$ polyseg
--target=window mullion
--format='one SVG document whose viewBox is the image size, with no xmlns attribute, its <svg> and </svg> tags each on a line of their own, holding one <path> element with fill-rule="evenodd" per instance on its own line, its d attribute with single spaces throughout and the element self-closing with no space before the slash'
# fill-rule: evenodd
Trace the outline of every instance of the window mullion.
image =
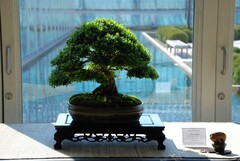
<svg viewBox="0 0 240 161">
<path fill-rule="evenodd" d="M 232 71 L 233 49 L 233 35 L 234 21 L 235 1 L 233 0 L 228 1 L 222 0 L 219 1 L 218 12 L 218 27 L 217 32 L 218 30 L 217 37 L 217 55 L 216 62 L 217 60 L 216 77 L 216 121 L 231 121 L 231 105 L 232 83 Z M 224 69 L 225 67 L 225 63 L 226 65 L 226 69 Z M 226 54 L 226 56 L 223 55 Z"/>
<path fill-rule="evenodd" d="M 0 2 L 1 22 L 5 22 L 1 24 L 1 34 L 2 40 L 1 44 L 2 50 L 1 49 L 2 57 L 2 63 L 3 73 L 2 71 L 3 79 L 3 107 L 3 122 L 8 123 L 17 123 L 21 122 L 21 75 L 20 42 L 19 24 L 18 7 L 18 0 L 1 0 Z M 8 57 L 8 66 L 11 72 L 6 72 L 7 60 Z M 7 56 L 7 49 L 8 48 L 9 53 Z"/>
<path fill-rule="evenodd" d="M 216 54 L 217 32 L 217 24 L 218 0 L 196 0 L 195 3 L 194 38 L 193 74 L 193 121 L 215 121 L 215 82 Z"/>
</svg>

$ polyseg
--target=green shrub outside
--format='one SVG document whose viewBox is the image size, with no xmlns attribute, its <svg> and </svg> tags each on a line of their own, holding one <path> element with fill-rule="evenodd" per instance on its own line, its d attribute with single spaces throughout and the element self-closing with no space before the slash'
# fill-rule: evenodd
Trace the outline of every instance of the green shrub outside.
<svg viewBox="0 0 240 161">
<path fill-rule="evenodd" d="M 234 46 L 233 52 L 234 50 L 234 54 L 240 54 L 240 48 L 235 48 Z"/>
<path fill-rule="evenodd" d="M 238 38 L 238 33 L 237 29 L 234 28 L 234 40 L 237 40 Z"/>
<path fill-rule="evenodd" d="M 184 32 L 180 30 L 179 31 L 175 31 L 169 35 L 168 39 L 171 40 L 181 40 L 183 42 L 188 43 L 189 42 L 188 39 L 188 35 Z"/>
<path fill-rule="evenodd" d="M 156 33 L 157 38 L 163 42 L 167 42 L 165 41 L 169 38 L 169 34 L 170 36 L 174 31 L 178 30 L 176 27 L 172 26 L 162 26 L 161 28 L 160 26 L 157 30 L 157 35 Z"/>
<path fill-rule="evenodd" d="M 177 28 L 184 32 L 188 35 L 188 43 L 192 43 L 193 39 L 193 37 L 192 28 L 187 28 L 187 26 L 185 25 L 183 26 L 178 26 Z"/>
<path fill-rule="evenodd" d="M 233 84 L 238 85 L 240 84 L 240 49 L 238 48 L 234 48 L 233 51 L 234 51 L 233 58 Z M 234 40 L 240 40 L 240 25 L 235 25 L 234 28 Z M 238 94 L 240 94 L 239 91 Z"/>
<path fill-rule="evenodd" d="M 240 40 L 240 25 L 235 25 L 234 28 L 234 40 Z"/>
<path fill-rule="evenodd" d="M 188 36 L 188 42 L 191 43 L 192 43 L 193 39 L 193 35 L 191 30 L 186 28 L 182 30 L 184 31 L 182 32 L 185 32 Z"/>
<path fill-rule="evenodd" d="M 185 26 L 178 26 L 180 27 L 172 26 L 162 26 L 158 27 L 158 28 L 156 32 L 156 35 L 158 39 L 165 43 L 167 39 L 168 40 L 180 40 L 186 43 L 192 42 L 192 31 Z"/>
<path fill-rule="evenodd" d="M 234 48 L 233 61 L 233 84 L 240 84 L 240 49 L 238 48 Z"/>
</svg>

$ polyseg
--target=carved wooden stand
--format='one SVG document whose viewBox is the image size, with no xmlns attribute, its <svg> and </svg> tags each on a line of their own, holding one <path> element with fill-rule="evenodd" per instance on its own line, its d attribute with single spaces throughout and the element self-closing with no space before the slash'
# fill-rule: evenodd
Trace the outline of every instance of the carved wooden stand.
<svg viewBox="0 0 240 161">
<path fill-rule="evenodd" d="M 62 142 L 65 138 L 74 142 L 85 140 L 91 142 L 101 142 L 106 141 L 110 142 L 114 141 L 121 142 L 133 142 L 131 141 L 148 142 L 154 140 L 158 141 L 158 149 L 164 150 L 166 146 L 162 143 L 165 139 L 165 136 L 162 131 L 163 131 L 165 127 L 159 118 L 157 114 L 143 114 L 140 119 L 139 123 L 127 124 L 96 124 L 82 123 L 74 124 L 70 115 L 64 113 L 59 115 L 57 121 L 54 125 L 56 130 L 54 137 L 56 143 L 54 146 L 55 149 L 62 149 Z"/>
</svg>

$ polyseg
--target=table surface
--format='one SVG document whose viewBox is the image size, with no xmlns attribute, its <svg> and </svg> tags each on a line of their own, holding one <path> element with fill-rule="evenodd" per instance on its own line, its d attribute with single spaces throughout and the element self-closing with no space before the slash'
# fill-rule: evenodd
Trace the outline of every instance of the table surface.
<svg viewBox="0 0 240 161">
<path fill-rule="evenodd" d="M 39 159 L 50 158 L 54 159 L 59 158 L 69 158 L 73 157 L 86 158 L 114 158 L 118 157 L 123 158 L 177 158 L 196 158 L 211 158 L 240 159 L 240 125 L 233 123 L 207 123 L 185 122 L 164 122 L 165 128 L 164 133 L 166 137 L 164 143 L 166 146 L 165 150 L 156 150 L 157 141 L 152 141 L 147 143 L 135 142 L 128 143 L 108 142 L 93 143 L 85 142 L 80 142 L 74 143 L 67 140 L 63 142 L 65 148 L 61 150 L 56 150 L 52 147 L 55 143 L 53 136 L 56 131 L 54 125 L 50 124 L 0 124 L 0 131 L 1 135 L 0 142 L 0 159 Z M 209 138 L 210 133 L 221 131 L 227 134 L 226 144 L 227 143 L 226 149 L 232 151 L 232 154 L 228 155 L 223 155 L 208 153 L 201 153 L 200 150 L 204 147 L 194 148 L 188 148 L 183 146 L 182 141 L 182 128 L 206 128 L 207 148 L 211 148 L 211 141 Z"/>
</svg>

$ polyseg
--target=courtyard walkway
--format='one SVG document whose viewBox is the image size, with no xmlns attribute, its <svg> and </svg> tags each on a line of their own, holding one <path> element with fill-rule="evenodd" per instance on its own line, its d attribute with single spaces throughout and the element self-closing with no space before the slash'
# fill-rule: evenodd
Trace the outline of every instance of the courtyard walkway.
<svg viewBox="0 0 240 161">
<path fill-rule="evenodd" d="M 192 44 L 187 44 L 190 46 L 188 50 L 184 50 L 180 51 L 176 50 L 176 53 L 175 51 L 168 48 L 166 44 L 162 43 L 161 41 L 156 38 L 155 33 L 143 32 L 143 35 L 155 46 L 162 51 L 166 55 L 174 62 L 183 70 L 184 70 L 187 75 L 191 78 L 192 78 Z"/>
</svg>

